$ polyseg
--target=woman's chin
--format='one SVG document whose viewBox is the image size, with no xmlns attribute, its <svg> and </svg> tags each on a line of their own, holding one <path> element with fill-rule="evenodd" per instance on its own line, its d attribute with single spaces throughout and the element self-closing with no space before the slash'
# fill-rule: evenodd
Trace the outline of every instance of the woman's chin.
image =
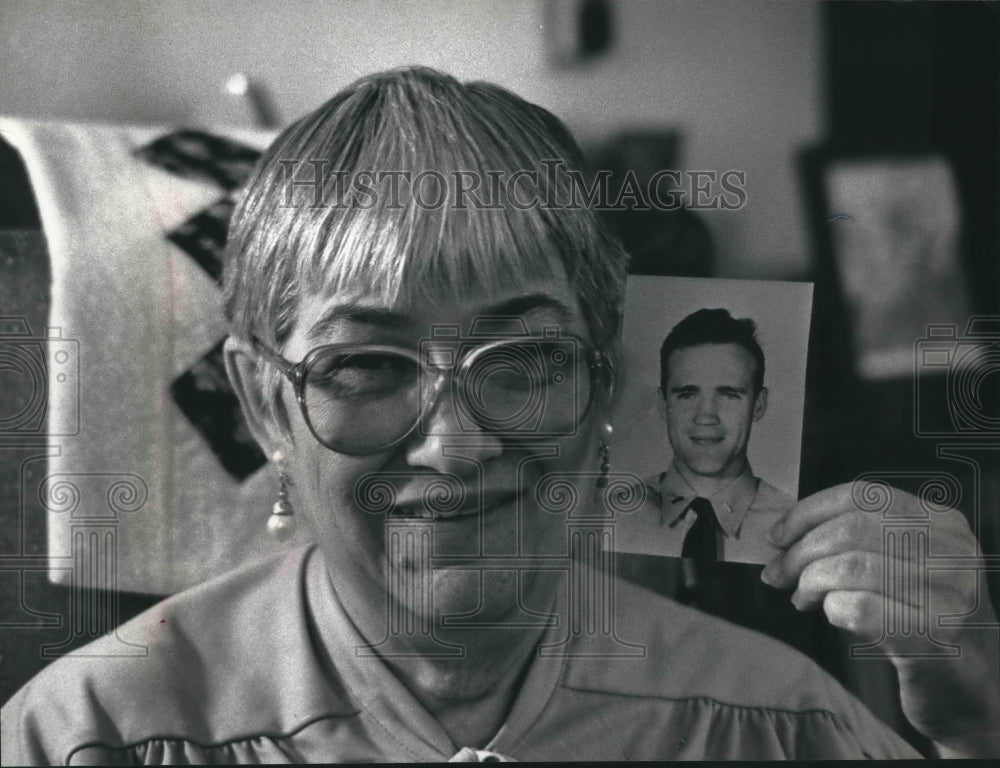
<svg viewBox="0 0 1000 768">
<path fill-rule="evenodd" d="M 500 625 L 517 610 L 519 603 L 519 580 L 515 571 L 484 571 L 462 568 L 436 568 L 431 571 L 404 566 L 393 570 L 388 587 L 393 602 L 411 616 L 432 620 L 435 631 Z"/>
</svg>

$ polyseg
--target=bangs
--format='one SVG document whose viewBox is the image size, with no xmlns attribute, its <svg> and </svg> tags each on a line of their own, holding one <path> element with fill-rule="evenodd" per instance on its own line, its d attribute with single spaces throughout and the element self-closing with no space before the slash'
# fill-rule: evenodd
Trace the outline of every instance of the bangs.
<svg viewBox="0 0 1000 768">
<path fill-rule="evenodd" d="M 561 248 L 584 237 L 588 216 L 552 216 L 540 204 L 567 182 L 549 175 L 542 161 L 555 162 L 567 153 L 540 130 L 525 136 L 524 125 L 514 123 L 493 86 L 469 86 L 471 100 L 431 100 L 421 110 L 391 92 L 378 94 L 394 108 L 380 110 L 380 119 L 348 131 L 342 146 L 320 142 L 308 153 L 309 162 L 294 164 L 293 197 L 277 230 L 286 232 L 284 247 L 299 254 L 302 281 L 325 291 L 363 291 L 393 299 L 439 295 L 443 290 L 457 297 L 476 290 L 499 289 L 555 274 L 553 259 L 565 257 Z M 353 122 L 351 105 L 346 105 L 337 123 Z"/>
<path fill-rule="evenodd" d="M 287 129 L 263 155 L 232 218 L 224 281 L 227 311 L 234 335 L 255 336 L 280 348 L 295 325 L 299 299 L 305 294 L 359 293 L 415 303 L 428 298 L 440 302 L 478 292 L 502 291 L 565 274 L 578 297 L 595 345 L 614 346 L 626 258 L 618 242 L 589 207 L 570 205 L 584 163 L 574 140 L 554 115 L 491 83 L 464 83 L 432 70 L 412 67 L 365 77 Z"/>
<path fill-rule="evenodd" d="M 290 223 L 288 246 L 300 255 L 302 289 L 312 292 L 347 293 L 360 292 L 394 302 L 467 296 L 471 293 L 501 290 L 556 276 L 561 256 L 558 236 L 536 210 L 515 211 L 508 208 L 458 208 L 451 198 L 429 210 L 410 195 L 400 195 L 400 207 L 381 206 L 367 209 L 351 206 L 343 212 L 317 211 L 314 223 L 302 216 Z"/>
</svg>

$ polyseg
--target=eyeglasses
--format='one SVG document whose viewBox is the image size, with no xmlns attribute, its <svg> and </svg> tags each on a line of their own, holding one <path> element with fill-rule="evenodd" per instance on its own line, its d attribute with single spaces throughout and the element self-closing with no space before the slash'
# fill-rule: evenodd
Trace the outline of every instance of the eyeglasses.
<svg viewBox="0 0 1000 768">
<path fill-rule="evenodd" d="M 586 342 L 575 336 L 552 334 L 547 328 L 545 337 L 506 338 L 492 341 L 428 339 L 420 343 L 418 350 L 384 345 L 331 344 L 315 348 L 295 365 L 254 338 L 254 347 L 292 383 L 303 417 L 316 439 L 329 449 L 349 455 L 364 455 L 386 450 L 420 429 L 446 389 L 451 390 L 449 428 L 454 435 L 485 431 L 523 439 L 573 436 L 584 419 L 607 370 L 605 357 Z"/>
</svg>

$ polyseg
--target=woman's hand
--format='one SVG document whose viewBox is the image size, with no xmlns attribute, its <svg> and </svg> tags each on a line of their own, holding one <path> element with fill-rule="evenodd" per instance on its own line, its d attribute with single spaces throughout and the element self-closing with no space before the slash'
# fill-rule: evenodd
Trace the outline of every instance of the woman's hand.
<svg viewBox="0 0 1000 768">
<path fill-rule="evenodd" d="M 862 642 L 872 643 L 893 661 L 899 675 L 903 711 L 913 726 L 936 743 L 942 755 L 971 756 L 1000 756 L 1000 632 L 985 584 L 983 556 L 963 514 L 953 509 L 929 508 L 912 495 L 880 485 L 880 491 L 890 495 L 890 505 L 877 513 L 860 508 L 852 492 L 859 489 L 852 483 L 824 490 L 799 502 L 772 529 L 769 539 L 785 551 L 767 565 L 761 579 L 776 588 L 796 588 L 791 601 L 800 611 L 821 606 L 832 624 L 857 634 Z M 962 558 L 953 570 L 928 569 L 928 552 L 932 562 L 943 557 Z M 952 626 L 940 626 L 939 618 L 960 616 L 965 619 L 945 619 Z M 930 529 L 926 539 L 922 539 L 920 529 Z"/>
</svg>

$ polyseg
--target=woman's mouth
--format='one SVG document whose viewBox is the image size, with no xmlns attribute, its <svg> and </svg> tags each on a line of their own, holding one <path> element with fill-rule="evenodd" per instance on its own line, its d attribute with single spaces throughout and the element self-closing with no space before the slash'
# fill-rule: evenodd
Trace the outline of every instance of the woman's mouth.
<svg viewBox="0 0 1000 768">
<path fill-rule="evenodd" d="M 519 493 L 510 491 L 491 491 L 480 497 L 473 497 L 471 504 L 467 501 L 454 508 L 433 504 L 423 499 L 413 502 L 397 504 L 389 511 L 389 516 L 395 518 L 429 520 L 434 521 L 470 517 L 488 514 L 517 502 Z"/>
</svg>

